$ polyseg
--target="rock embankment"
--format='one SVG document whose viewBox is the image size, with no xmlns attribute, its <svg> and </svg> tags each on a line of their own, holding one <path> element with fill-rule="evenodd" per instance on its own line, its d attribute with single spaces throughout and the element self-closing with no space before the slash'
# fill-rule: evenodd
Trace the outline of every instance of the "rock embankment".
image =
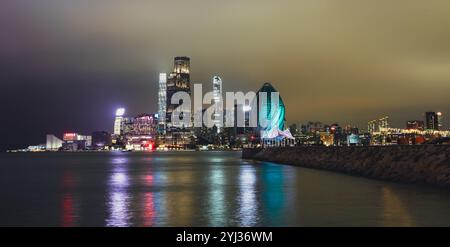
<svg viewBox="0 0 450 247">
<path fill-rule="evenodd" d="M 244 149 L 242 155 L 243 159 L 251 159 L 299 166 L 334 171 L 354 175 L 383 180 L 408 183 L 436 185 L 450 188 L 450 145 L 425 145 L 403 146 L 381 146 L 359 147 L 325 147 L 321 146 L 287 147 L 256 149 Z"/>
</svg>

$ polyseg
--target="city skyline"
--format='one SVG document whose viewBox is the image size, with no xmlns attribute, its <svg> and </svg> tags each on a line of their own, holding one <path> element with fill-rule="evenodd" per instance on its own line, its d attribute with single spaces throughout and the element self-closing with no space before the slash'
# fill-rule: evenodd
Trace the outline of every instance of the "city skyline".
<svg viewBox="0 0 450 247">
<path fill-rule="evenodd" d="M 158 112 L 158 77 L 160 72 L 170 72 L 174 56 L 187 56 L 191 58 L 191 82 L 204 84 L 205 91 L 211 91 L 211 76 L 218 75 L 223 79 L 223 91 L 242 91 L 257 90 L 264 82 L 271 82 L 280 92 L 285 102 L 287 122 L 321 121 L 325 123 L 353 124 L 365 129 L 367 121 L 389 114 L 392 126 L 403 127 L 408 120 L 423 120 L 426 111 L 444 112 L 443 125 L 448 130 L 450 119 L 445 116 L 450 110 L 450 103 L 446 94 L 450 89 L 450 75 L 448 71 L 448 26 L 447 3 L 411 1 L 407 13 L 401 11 L 404 5 L 390 2 L 366 3 L 347 1 L 338 4 L 331 1 L 286 1 L 282 4 L 259 1 L 216 3 L 201 1 L 180 4 L 173 14 L 193 16 L 183 25 L 165 18 L 174 3 L 130 1 L 127 5 L 116 1 L 73 2 L 48 0 L 37 4 L 29 0 L 24 6 L 13 0 L 2 3 L 1 16 L 14 20 L 0 24 L 7 31 L 2 36 L 0 50 L 5 71 L 1 76 L 1 110 L 6 116 L 1 129 L 5 142 L 0 149 L 19 147 L 26 143 L 39 143 L 46 133 L 63 133 L 69 131 L 88 133 L 97 130 L 112 130 L 111 122 L 116 108 L 124 105 L 130 115 Z M 433 9 L 432 15 L 422 13 L 424 9 Z M 177 43 L 177 35 L 183 38 L 183 44 Z M 23 141 L 15 141 L 17 135 L 22 135 Z M 351 22 L 345 17 L 351 14 Z"/>
<path fill-rule="evenodd" d="M 4 0 L 0 2 L 0 138 L 0 225 L 8 236 L 14 236 L 9 227 L 22 236 L 22 227 L 32 233 L 28 240 L 54 241 L 64 244 L 72 239 L 99 237 L 126 244 L 141 237 L 151 242 L 177 246 L 192 245 L 274 246 L 304 243 L 304 235 L 315 241 L 325 239 L 346 241 L 359 234 L 336 232 L 339 237 L 319 232 L 321 227 L 367 228 L 367 238 L 386 242 L 380 234 L 374 235 L 369 228 L 389 228 L 385 235 L 403 242 L 407 239 L 417 242 L 403 227 L 450 227 L 450 1 L 325 0 Z M 52 234 L 48 237 L 33 227 L 69 227 L 74 228 L 147 227 L 157 229 L 139 231 L 135 237 L 124 237 L 116 229 L 109 238 L 105 228 L 98 234 Z M 314 235 L 303 228 L 316 228 Z M 396 234 L 396 226 L 406 235 Z M 422 234 L 423 239 L 437 239 Z"/>
</svg>

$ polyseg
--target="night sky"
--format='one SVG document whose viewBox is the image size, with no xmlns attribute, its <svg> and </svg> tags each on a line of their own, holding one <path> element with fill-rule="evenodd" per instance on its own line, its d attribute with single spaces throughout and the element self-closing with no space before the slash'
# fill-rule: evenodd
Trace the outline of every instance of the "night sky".
<svg viewBox="0 0 450 247">
<path fill-rule="evenodd" d="M 24 147 L 45 142 L 45 133 L 61 135 L 65 130 L 88 134 L 96 130 L 112 130 L 115 107 L 124 106 L 131 115 L 157 111 L 158 73 L 171 71 L 174 56 L 191 56 L 191 79 L 193 83 L 201 83 L 209 90 L 213 75 L 222 76 L 225 91 L 256 90 L 267 80 L 279 90 L 286 105 L 288 122 L 322 121 L 326 123 L 354 124 L 365 129 L 367 121 L 388 114 L 394 127 L 404 127 L 406 120 L 423 119 L 425 111 L 443 111 L 445 128 L 450 128 L 450 1 L 428 0 L 393 1 L 389 0 L 313 0 L 309 1 L 295 0 L 192 0 L 186 1 L 161 0 L 1 0 L 0 7 L 0 93 L 1 100 L 0 149 Z"/>
</svg>

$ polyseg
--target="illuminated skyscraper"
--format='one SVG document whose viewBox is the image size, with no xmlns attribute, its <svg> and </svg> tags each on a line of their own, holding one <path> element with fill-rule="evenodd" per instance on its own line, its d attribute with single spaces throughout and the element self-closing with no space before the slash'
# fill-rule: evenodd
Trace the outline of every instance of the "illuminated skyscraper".
<svg viewBox="0 0 450 247">
<path fill-rule="evenodd" d="M 442 116 L 443 118 L 442 113 L 443 112 L 437 112 L 438 125 L 438 129 L 441 130 L 443 130 L 443 123 Z"/>
<path fill-rule="evenodd" d="M 160 73 L 159 76 L 159 82 L 158 103 L 158 121 L 160 129 L 164 134 L 165 132 L 166 114 L 166 110 L 167 104 L 166 106 L 167 98 L 167 90 L 166 85 L 167 81 L 167 77 L 166 73 Z"/>
<path fill-rule="evenodd" d="M 114 125 L 114 135 L 121 135 L 122 125 L 123 116 L 125 112 L 125 110 L 124 108 L 120 108 L 116 110 L 116 115 Z"/>
<path fill-rule="evenodd" d="M 177 92 L 183 91 L 188 93 L 189 95 L 191 94 L 190 75 L 190 57 L 175 57 L 174 62 L 174 69 L 172 73 L 170 73 L 167 79 L 166 88 L 166 127 L 182 127 L 180 126 L 172 126 L 171 121 L 172 114 L 175 109 L 180 105 L 176 104 L 171 104 L 171 100 L 173 95 Z"/>
<path fill-rule="evenodd" d="M 372 134 L 376 132 L 378 132 L 385 131 L 388 127 L 389 129 L 389 117 L 387 116 L 381 118 L 373 120 L 368 122 L 368 132 Z"/>
<path fill-rule="evenodd" d="M 214 76 L 213 79 L 213 103 L 216 104 L 214 112 L 214 123 L 217 128 L 217 132 L 219 133 L 220 132 L 222 127 L 223 127 L 223 112 L 222 85 L 222 81 L 220 77 L 218 76 Z"/>
<path fill-rule="evenodd" d="M 438 113 L 434 112 L 426 112 L 425 115 L 425 119 L 426 129 L 433 130 L 439 130 L 439 118 Z M 441 112 L 440 115 L 442 115 Z"/>
</svg>

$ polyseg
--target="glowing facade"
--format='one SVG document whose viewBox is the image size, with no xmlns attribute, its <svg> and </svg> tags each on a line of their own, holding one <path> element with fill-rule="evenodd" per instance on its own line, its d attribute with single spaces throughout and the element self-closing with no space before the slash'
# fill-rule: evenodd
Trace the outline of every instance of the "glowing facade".
<svg viewBox="0 0 450 247">
<path fill-rule="evenodd" d="M 386 116 L 379 119 L 369 121 L 368 124 L 368 132 L 371 133 L 371 134 L 380 132 L 380 129 L 385 128 L 389 128 L 389 118 L 390 117 Z"/>
<path fill-rule="evenodd" d="M 46 150 L 51 151 L 57 151 L 62 147 L 63 141 L 52 134 L 48 134 L 46 137 Z"/>
<path fill-rule="evenodd" d="M 425 124 L 426 129 L 431 130 L 439 130 L 440 125 L 442 125 L 442 113 L 440 112 L 426 112 L 425 115 Z"/>
<path fill-rule="evenodd" d="M 218 76 L 214 76 L 213 79 L 213 103 L 215 104 L 214 115 L 214 124 L 217 128 L 218 133 L 220 132 L 222 127 L 223 127 L 223 106 L 222 85 L 222 81 L 220 77 Z"/>
<path fill-rule="evenodd" d="M 114 125 L 114 135 L 121 135 L 122 125 L 123 116 L 125 112 L 125 110 L 124 108 L 120 108 L 116 110 L 116 115 Z"/>
<path fill-rule="evenodd" d="M 159 119 L 158 120 L 160 128 L 164 134 L 165 131 L 166 115 L 166 110 L 167 104 L 166 106 L 167 98 L 167 91 L 166 85 L 167 81 L 167 77 L 166 73 L 160 73 L 159 76 L 159 82 L 158 103 L 158 115 Z"/>
<path fill-rule="evenodd" d="M 436 115 L 437 115 L 438 123 L 438 130 L 443 130 L 443 119 L 442 119 L 443 117 L 442 112 L 437 112 Z"/>
<path fill-rule="evenodd" d="M 279 96 L 278 107 L 272 108 L 273 107 L 271 94 L 279 92 L 269 83 L 265 83 L 262 87 L 258 92 L 256 97 L 258 101 L 257 109 L 258 117 L 258 129 L 263 133 L 269 133 L 275 130 L 280 130 L 284 129 L 285 121 L 285 106 L 281 96 Z M 265 104 L 261 104 L 260 94 L 261 92 L 267 95 Z M 262 126 L 260 120 L 264 117 L 268 122 L 268 126 Z M 260 135 L 263 136 L 264 134 Z"/>
<path fill-rule="evenodd" d="M 191 94 L 190 75 L 190 57 L 175 57 L 174 62 L 174 68 L 173 72 L 169 74 L 167 78 L 166 87 L 166 123 L 165 121 L 167 127 L 172 127 L 171 121 L 172 113 L 179 105 L 171 103 L 172 96 L 177 92 L 183 91 L 188 93 L 189 95 Z M 172 126 L 175 127 L 181 127 L 179 126 Z"/>
</svg>

